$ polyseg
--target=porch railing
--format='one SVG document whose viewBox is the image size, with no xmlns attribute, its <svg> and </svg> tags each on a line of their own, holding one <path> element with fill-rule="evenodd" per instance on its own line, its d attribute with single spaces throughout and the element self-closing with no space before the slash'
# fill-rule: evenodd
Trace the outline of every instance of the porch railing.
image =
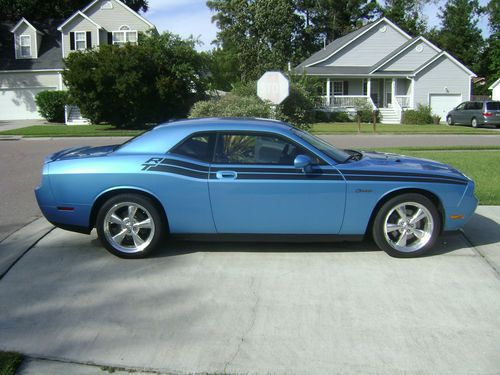
<svg viewBox="0 0 500 375">
<path fill-rule="evenodd" d="M 369 103 L 374 109 L 376 107 L 370 97 L 362 95 L 344 95 L 342 96 L 334 96 L 330 97 L 324 96 L 322 97 L 323 101 L 323 105 L 326 107 L 335 108 L 355 108 L 359 101 L 365 101 Z"/>
<path fill-rule="evenodd" d="M 402 109 L 409 108 L 410 108 L 410 96 L 408 95 L 396 95 L 395 97 L 398 104 Z"/>
</svg>

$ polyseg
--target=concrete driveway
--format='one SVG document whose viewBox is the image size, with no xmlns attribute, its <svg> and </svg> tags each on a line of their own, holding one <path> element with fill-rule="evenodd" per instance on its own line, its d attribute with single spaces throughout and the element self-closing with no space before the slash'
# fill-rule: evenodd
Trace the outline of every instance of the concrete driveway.
<svg viewBox="0 0 500 375">
<path fill-rule="evenodd" d="M 166 245 L 154 258 L 139 260 L 122 260 L 107 253 L 95 237 L 52 230 L 15 264 L 0 282 L 0 350 L 15 350 L 37 358 L 179 373 L 317 374 L 495 374 L 500 372 L 500 288 L 497 259 L 500 238 L 499 209 L 483 207 L 471 224 L 471 231 L 484 230 L 476 247 L 460 232 L 443 235 L 433 254 L 418 259 L 395 259 L 378 250 L 370 243 L 306 244 L 217 244 L 190 242 Z M 50 374 L 39 370 L 21 373 Z M 93 367 L 90 373 L 102 373 L 100 369 Z M 73 373 L 67 368 L 60 373 Z"/>
</svg>

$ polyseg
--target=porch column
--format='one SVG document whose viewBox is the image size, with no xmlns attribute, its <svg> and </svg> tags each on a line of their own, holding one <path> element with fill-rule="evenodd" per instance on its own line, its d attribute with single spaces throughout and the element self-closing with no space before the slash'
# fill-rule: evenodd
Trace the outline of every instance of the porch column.
<svg viewBox="0 0 500 375">
<path fill-rule="evenodd" d="M 413 109 L 414 107 L 414 78 L 410 78 L 410 90 L 409 107 Z"/>
<path fill-rule="evenodd" d="M 391 102 L 394 108 L 394 105 L 396 98 L 395 99 L 396 93 L 396 79 L 394 78 L 392 78 L 391 85 Z"/>
<path fill-rule="evenodd" d="M 367 98 L 371 98 L 371 78 L 368 78 L 367 81 Z"/>
<path fill-rule="evenodd" d="M 331 83 L 330 78 L 327 78 L 326 85 L 326 94 L 327 106 L 331 106 L 331 100 L 330 96 L 331 88 Z"/>
</svg>

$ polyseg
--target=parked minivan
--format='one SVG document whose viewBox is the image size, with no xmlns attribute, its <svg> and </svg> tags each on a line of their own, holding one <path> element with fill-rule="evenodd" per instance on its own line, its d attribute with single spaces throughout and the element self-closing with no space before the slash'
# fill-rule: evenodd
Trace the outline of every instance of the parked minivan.
<svg viewBox="0 0 500 375">
<path fill-rule="evenodd" d="M 493 125 L 500 126 L 500 101 L 468 101 L 462 103 L 448 113 L 446 119 L 448 125 L 461 124 L 469 124 L 475 128 L 484 125 Z"/>
</svg>

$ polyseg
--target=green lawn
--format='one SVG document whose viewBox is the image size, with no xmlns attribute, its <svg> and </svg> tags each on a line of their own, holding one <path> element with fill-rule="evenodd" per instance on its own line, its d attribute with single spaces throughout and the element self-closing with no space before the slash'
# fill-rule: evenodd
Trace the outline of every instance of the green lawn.
<svg viewBox="0 0 500 375">
<path fill-rule="evenodd" d="M 376 129 L 377 134 L 496 134 L 500 134 L 493 129 L 489 128 L 480 128 L 480 129 L 464 126 L 450 126 L 442 124 L 440 125 L 411 125 L 389 124 L 377 124 Z M 318 123 L 313 125 L 312 132 L 318 134 L 358 134 L 358 127 L 357 123 Z M 373 124 L 361 124 L 361 134 L 373 134 Z"/>
<path fill-rule="evenodd" d="M 416 157 L 430 159 L 449 164 L 460 170 L 475 181 L 476 185 L 476 195 L 481 205 L 500 205 L 500 174 L 497 169 L 500 164 L 500 149 L 488 151 L 484 150 L 454 151 L 420 151 L 409 149 L 384 149 L 383 151 L 395 152 Z"/>
<path fill-rule="evenodd" d="M 24 137 L 78 137 L 101 136 L 134 136 L 140 134 L 144 130 L 127 130 L 117 129 L 110 125 L 80 125 L 76 126 L 56 125 L 41 125 L 39 126 L 33 126 L 0 132 L 0 135 L 20 135 Z"/>
<path fill-rule="evenodd" d="M 17 353 L 7 352 L 0 352 L 0 375 L 14 375 L 17 369 L 20 365 L 22 361 L 22 355 Z"/>
<path fill-rule="evenodd" d="M 0 132 L 0 135 L 17 135 L 25 137 L 75 137 L 98 136 L 134 136 L 141 133 L 143 130 L 126 130 L 116 129 L 109 125 L 86 125 L 76 126 L 54 125 L 41 125 Z M 470 127 L 462 126 L 432 125 L 401 125 L 377 124 L 377 134 L 484 134 L 496 134 L 500 136 L 500 133 L 492 129 L 475 129 Z M 357 124 L 353 123 L 318 123 L 313 125 L 312 132 L 318 134 L 358 134 Z M 373 128 L 371 124 L 361 124 L 361 134 L 373 134 Z"/>
</svg>

